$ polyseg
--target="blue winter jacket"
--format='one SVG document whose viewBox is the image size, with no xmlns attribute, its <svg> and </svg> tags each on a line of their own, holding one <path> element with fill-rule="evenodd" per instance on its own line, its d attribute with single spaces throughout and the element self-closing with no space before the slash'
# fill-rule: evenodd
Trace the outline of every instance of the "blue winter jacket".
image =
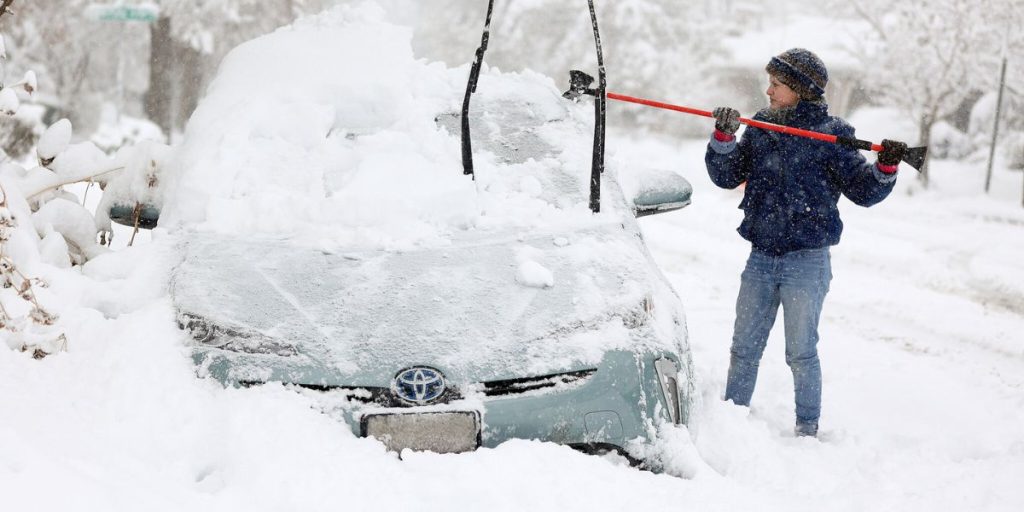
<svg viewBox="0 0 1024 512">
<path fill-rule="evenodd" d="M 867 207 L 879 202 L 891 193 L 897 174 L 883 174 L 875 164 L 869 164 L 858 150 L 836 144 L 751 127 L 747 127 L 740 141 L 718 141 L 713 136 L 706 152 L 706 164 L 711 180 L 719 187 L 733 189 L 746 181 L 744 196 L 739 206 L 746 214 L 737 231 L 757 249 L 776 256 L 797 250 L 827 247 L 839 243 L 842 227 L 837 204 L 841 193 L 856 204 Z M 842 119 L 828 115 L 825 102 L 801 101 L 784 122 L 773 119 L 768 109 L 758 112 L 753 119 L 847 137 L 854 137 L 854 129 Z"/>
</svg>

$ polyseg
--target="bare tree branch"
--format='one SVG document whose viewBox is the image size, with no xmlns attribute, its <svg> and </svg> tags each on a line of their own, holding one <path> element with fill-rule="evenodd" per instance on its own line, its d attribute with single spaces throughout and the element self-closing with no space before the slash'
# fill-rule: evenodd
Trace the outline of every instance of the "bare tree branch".
<svg viewBox="0 0 1024 512">
<path fill-rule="evenodd" d="M 857 15 L 867 22 L 880 38 L 884 41 L 888 39 L 888 35 L 879 18 L 872 13 L 871 9 L 866 7 L 855 1 L 850 3 Z"/>
</svg>

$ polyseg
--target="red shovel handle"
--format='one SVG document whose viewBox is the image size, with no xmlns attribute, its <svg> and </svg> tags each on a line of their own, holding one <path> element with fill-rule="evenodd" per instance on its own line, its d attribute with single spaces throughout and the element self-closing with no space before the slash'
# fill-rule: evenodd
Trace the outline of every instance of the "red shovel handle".
<svg viewBox="0 0 1024 512">
<path fill-rule="evenodd" d="M 620 94 L 611 92 L 606 92 L 607 98 L 628 102 L 664 109 L 671 110 L 707 117 L 713 117 L 712 112 L 693 108 L 640 98 Z"/>
<path fill-rule="evenodd" d="M 828 134 L 768 123 L 740 117 L 739 121 L 744 124 L 755 127 L 779 132 L 823 141 L 833 143 L 847 143 L 844 141 L 840 141 L 837 136 Z M 870 144 L 870 150 L 877 152 L 882 151 L 883 147 L 879 144 L 872 143 L 867 143 L 860 149 L 869 149 L 866 146 Z"/>
<path fill-rule="evenodd" d="M 740 117 L 739 122 L 754 127 L 833 143 L 838 143 L 837 136 L 759 121 Z M 609 92 L 605 94 L 608 98 L 621 101 L 634 103 L 706 117 L 713 118 L 712 112 L 704 110 L 687 107 Z M 871 143 L 870 149 L 877 152 L 883 149 L 881 145 Z"/>
</svg>

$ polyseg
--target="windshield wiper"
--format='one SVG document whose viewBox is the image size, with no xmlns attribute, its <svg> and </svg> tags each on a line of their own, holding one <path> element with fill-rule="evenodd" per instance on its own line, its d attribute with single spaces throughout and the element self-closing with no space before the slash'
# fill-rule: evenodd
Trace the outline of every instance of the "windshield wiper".
<svg viewBox="0 0 1024 512">
<path fill-rule="evenodd" d="M 476 51 L 475 59 L 472 65 L 462 108 L 462 124 L 461 134 L 464 175 L 471 175 L 475 179 L 472 157 L 472 151 L 470 138 L 469 109 L 471 95 L 476 91 L 480 70 L 489 39 L 489 29 L 493 8 L 494 0 L 489 0 L 484 29 L 481 44 Z"/>
<path fill-rule="evenodd" d="M 601 44 L 596 13 L 593 0 L 588 0 L 595 41 L 598 69 L 598 85 L 595 96 L 595 127 L 593 147 L 590 195 L 590 209 L 595 213 L 600 212 L 600 180 L 604 170 L 605 136 L 606 102 L 606 77 Z"/>
</svg>

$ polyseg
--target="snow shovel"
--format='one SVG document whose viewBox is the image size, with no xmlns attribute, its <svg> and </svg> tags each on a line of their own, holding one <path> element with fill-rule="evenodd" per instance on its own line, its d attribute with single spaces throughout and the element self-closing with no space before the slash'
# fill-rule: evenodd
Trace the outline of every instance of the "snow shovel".
<svg viewBox="0 0 1024 512">
<path fill-rule="evenodd" d="M 754 127 L 823 141 L 853 147 L 857 149 L 879 152 L 883 149 L 882 145 L 850 137 L 844 137 L 801 129 L 740 117 L 739 122 Z M 630 96 L 611 92 L 607 92 L 606 97 L 610 99 L 638 104 L 712 118 L 713 112 Z M 570 88 L 562 96 L 568 99 L 576 100 L 583 95 L 597 96 L 597 90 L 589 87 L 595 79 L 580 70 L 571 70 L 570 75 Z M 927 152 L 927 147 L 907 148 L 902 160 L 919 172 L 924 163 Z"/>
</svg>

